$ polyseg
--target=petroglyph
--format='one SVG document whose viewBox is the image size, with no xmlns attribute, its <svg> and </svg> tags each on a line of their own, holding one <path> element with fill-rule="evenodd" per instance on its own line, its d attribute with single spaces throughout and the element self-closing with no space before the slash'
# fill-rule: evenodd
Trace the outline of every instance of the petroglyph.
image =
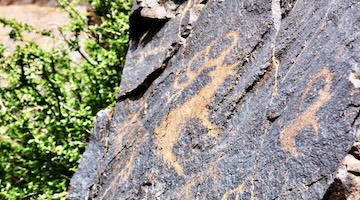
<svg viewBox="0 0 360 200">
<path fill-rule="evenodd" d="M 117 184 L 118 184 L 120 179 L 125 180 L 129 180 L 130 174 L 131 176 L 131 171 L 133 168 L 134 163 L 135 155 L 136 154 L 132 153 L 129 160 L 127 160 L 127 164 L 120 170 L 115 168 L 114 171 L 112 171 L 113 174 L 117 174 L 113 180 L 111 182 L 109 187 L 105 190 L 103 194 L 99 199 L 105 199 L 110 198 L 106 196 L 108 195 L 110 191 L 111 193 L 115 191 L 116 189 Z"/>
<path fill-rule="evenodd" d="M 187 121 L 194 118 L 200 121 L 205 128 L 207 128 L 210 134 L 216 138 L 219 134 L 219 127 L 211 123 L 208 118 L 209 109 L 208 105 L 209 105 L 217 89 L 234 70 L 238 63 L 229 64 L 225 64 L 224 61 L 229 52 L 236 46 L 238 39 L 238 34 L 233 31 L 227 34 L 226 38 L 232 39 L 232 43 L 228 48 L 221 52 L 219 56 L 215 58 L 209 58 L 209 52 L 217 41 L 216 40 L 211 42 L 204 52 L 200 52 L 195 54 L 188 64 L 186 69 L 188 80 L 183 83 L 178 83 L 179 71 L 175 80 L 174 87 L 176 89 L 184 89 L 188 87 L 199 74 L 210 67 L 214 67 L 215 69 L 209 72 L 207 76 L 211 77 L 211 82 L 205 86 L 191 98 L 188 101 L 172 110 L 168 115 L 163 118 L 160 125 L 155 128 L 155 137 L 158 148 L 164 160 L 174 168 L 179 176 L 185 174 L 182 167 L 178 162 L 176 157 L 173 152 L 173 148 L 180 136 L 181 129 Z M 204 55 L 205 62 L 197 69 L 192 72 L 191 67 L 194 61 L 198 60 Z"/>
<path fill-rule="evenodd" d="M 235 188 L 231 190 L 226 192 L 222 197 L 221 199 L 224 200 L 230 199 L 229 198 L 228 196 L 231 194 L 235 194 L 235 199 L 238 200 L 240 199 L 240 193 L 241 195 L 244 191 L 245 185 L 246 182 L 245 182 L 241 184 Z"/>
<path fill-rule="evenodd" d="M 136 142 L 139 144 L 143 144 L 146 139 L 148 134 L 144 128 L 144 126 L 139 119 L 140 112 L 136 113 L 131 113 L 126 117 L 124 121 L 129 121 L 126 125 L 120 127 L 117 132 L 114 143 L 116 154 L 114 160 L 121 152 L 127 148 L 129 148 L 133 145 L 132 143 Z M 129 151 L 128 157 L 127 161 L 125 165 L 121 167 L 117 166 L 111 167 L 112 171 L 107 173 L 115 175 L 110 184 L 99 199 L 109 199 L 108 194 L 112 194 L 116 189 L 119 184 L 124 181 L 129 181 L 133 172 L 130 172 L 134 169 L 135 159 L 137 158 L 137 154 L 133 152 Z M 123 143 L 123 133 L 127 130 L 131 130 L 143 133 L 146 133 L 141 136 L 135 141 L 135 140 L 127 144 Z"/>
<path fill-rule="evenodd" d="M 319 72 L 313 77 L 311 79 L 303 93 L 302 98 L 302 103 L 312 87 L 315 81 L 321 78 L 325 78 L 325 84 L 323 88 L 319 90 L 318 95 L 318 99 L 313 104 L 309 106 L 307 110 L 298 117 L 285 129 L 280 133 L 280 139 L 281 145 L 283 150 L 291 153 L 291 155 L 297 157 L 298 155 L 295 145 L 295 141 L 296 137 L 300 132 L 302 130 L 307 126 L 311 125 L 317 135 L 319 129 L 318 120 L 317 122 L 315 115 L 320 108 L 324 104 L 331 99 L 332 94 L 330 92 L 332 77 L 330 70 L 325 68 Z"/>
</svg>

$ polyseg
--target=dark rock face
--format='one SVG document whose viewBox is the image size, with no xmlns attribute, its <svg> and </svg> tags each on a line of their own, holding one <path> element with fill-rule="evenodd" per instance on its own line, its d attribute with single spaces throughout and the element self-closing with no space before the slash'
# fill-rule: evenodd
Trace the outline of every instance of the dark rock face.
<svg viewBox="0 0 360 200">
<path fill-rule="evenodd" d="M 318 199 L 336 197 L 353 198 L 344 188 L 350 188 L 353 193 L 359 189 L 359 172 L 352 172 L 353 168 L 346 170 L 354 175 L 351 187 L 344 186 L 344 180 L 337 174 L 346 161 L 345 156 L 359 143 L 360 73 L 360 2 L 356 0 L 332 1 L 325 0 L 313 1 L 297 0 L 278 1 L 233 0 L 203 1 L 190 0 L 186 1 L 156 1 L 178 6 L 166 11 L 174 13 L 170 17 L 142 16 L 141 11 L 144 5 L 138 3 L 134 8 L 132 26 L 142 26 L 142 22 L 154 23 L 144 28 L 132 28 L 132 40 L 116 107 L 113 113 L 102 112 L 96 121 L 93 137 L 71 182 L 68 199 L 94 198 L 99 199 Z"/>
</svg>

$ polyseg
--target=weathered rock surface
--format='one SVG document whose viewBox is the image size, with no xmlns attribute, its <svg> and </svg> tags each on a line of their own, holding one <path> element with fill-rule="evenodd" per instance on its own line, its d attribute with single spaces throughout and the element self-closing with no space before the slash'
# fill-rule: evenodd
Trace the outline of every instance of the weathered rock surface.
<svg viewBox="0 0 360 200">
<path fill-rule="evenodd" d="M 135 5 L 132 20 L 132 40 L 115 111 L 101 112 L 96 122 L 92 138 L 77 171 L 72 179 L 68 199 L 290 199 L 314 199 L 355 198 L 359 191 L 359 167 L 355 164 L 359 158 L 354 153 L 359 141 L 360 129 L 360 90 L 359 86 L 360 70 L 360 0 L 327 1 L 287 0 L 258 1 L 254 0 L 172 1 L 160 1 L 177 4 L 178 8 L 165 10 L 174 14 L 170 17 L 142 15 L 142 3 Z"/>
</svg>

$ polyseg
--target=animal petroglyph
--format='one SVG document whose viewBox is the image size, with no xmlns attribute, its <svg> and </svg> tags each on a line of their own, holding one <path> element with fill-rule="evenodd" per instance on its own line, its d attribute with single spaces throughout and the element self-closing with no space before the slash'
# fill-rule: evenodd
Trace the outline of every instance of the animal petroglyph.
<svg viewBox="0 0 360 200">
<path fill-rule="evenodd" d="M 241 184 L 235 188 L 231 190 L 226 192 L 222 197 L 222 200 L 226 200 L 229 199 L 229 195 L 234 194 L 235 194 L 235 198 L 236 200 L 240 199 L 240 193 L 241 195 L 244 191 L 245 186 L 245 182 Z"/>
<path fill-rule="evenodd" d="M 196 77 L 203 71 L 212 67 L 216 68 L 209 72 L 207 76 L 211 77 L 211 82 L 204 86 L 201 90 L 182 105 L 178 106 L 165 116 L 163 118 L 160 125 L 155 128 L 155 138 L 157 146 L 164 160 L 174 168 L 179 176 L 185 174 L 182 167 L 178 162 L 176 157 L 173 152 L 173 148 L 180 136 L 181 129 L 189 119 L 198 119 L 206 129 L 207 128 L 210 134 L 216 138 L 219 134 L 219 127 L 211 123 L 208 118 L 209 109 L 208 105 L 209 105 L 217 89 L 234 70 L 238 63 L 228 64 L 224 63 L 226 57 L 231 50 L 236 46 L 238 39 L 238 34 L 235 32 L 231 32 L 227 34 L 226 38 L 232 40 L 232 42 L 228 48 L 222 51 L 218 57 L 214 58 L 210 58 L 209 54 L 216 41 L 211 42 L 204 52 L 200 52 L 194 55 L 194 56 L 189 62 L 187 66 L 186 71 L 188 78 L 187 82 L 183 83 L 178 82 L 178 75 L 175 81 L 174 88 L 179 88 L 184 89 L 189 86 Z M 204 55 L 204 63 L 196 70 L 192 71 L 191 67 L 194 61 L 198 60 Z"/>
<path fill-rule="evenodd" d="M 325 78 L 325 83 L 323 88 L 319 90 L 317 100 L 311 105 L 307 109 L 307 110 L 298 117 L 285 129 L 280 133 L 280 139 L 281 145 L 283 150 L 290 152 L 293 156 L 297 157 L 298 155 L 295 145 L 295 139 L 298 134 L 307 126 L 311 125 L 317 135 L 319 129 L 318 120 L 317 122 L 315 115 L 320 108 L 324 104 L 331 99 L 332 94 L 330 92 L 332 77 L 330 70 L 325 68 L 312 77 L 305 90 L 302 97 L 302 102 L 312 87 L 315 81 L 320 78 Z"/>
<path fill-rule="evenodd" d="M 131 173 L 131 171 L 133 167 L 135 158 L 135 155 L 136 154 L 132 153 L 127 161 L 127 163 L 123 168 L 119 169 L 115 169 L 111 172 L 116 175 L 114 179 L 110 182 L 110 184 L 106 189 L 103 194 L 99 199 L 103 199 L 110 198 L 106 196 L 110 193 L 110 194 L 116 190 L 116 187 L 120 179 L 124 180 L 128 180 Z"/>
</svg>

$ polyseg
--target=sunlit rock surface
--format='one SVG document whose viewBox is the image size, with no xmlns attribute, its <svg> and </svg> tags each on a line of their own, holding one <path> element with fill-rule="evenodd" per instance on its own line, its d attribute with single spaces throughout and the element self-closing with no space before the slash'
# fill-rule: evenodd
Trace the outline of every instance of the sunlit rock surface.
<svg viewBox="0 0 360 200">
<path fill-rule="evenodd" d="M 356 0 L 331 1 L 325 0 L 312 1 L 300 0 L 271 1 L 239 0 L 204 0 L 173 1 L 168 4 L 176 7 L 166 7 L 168 1 L 137 1 L 131 19 L 131 42 L 120 90 L 115 109 L 100 112 L 96 121 L 91 141 L 71 182 L 68 199 L 269 199 L 350 199 L 358 192 L 359 184 L 351 181 L 359 177 L 359 168 L 350 166 L 360 158 L 353 152 L 359 141 L 359 126 L 360 90 L 358 86 L 360 75 L 360 2 Z M 155 9 L 166 10 L 159 14 Z M 341 175 L 344 171 L 351 175 Z M 347 187 L 349 182 L 355 186 Z"/>
</svg>

